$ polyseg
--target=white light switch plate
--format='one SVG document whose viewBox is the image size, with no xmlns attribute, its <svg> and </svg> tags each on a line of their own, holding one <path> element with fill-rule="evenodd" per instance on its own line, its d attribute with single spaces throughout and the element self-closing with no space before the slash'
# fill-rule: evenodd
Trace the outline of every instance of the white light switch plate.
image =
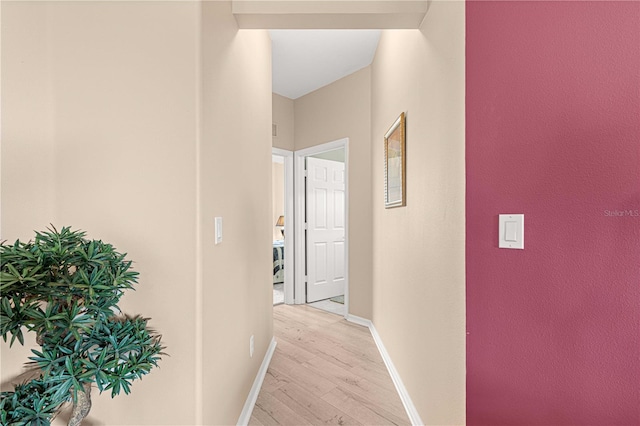
<svg viewBox="0 0 640 426">
<path fill-rule="evenodd" d="M 516 249 L 524 249 L 524 214 L 499 214 L 499 248 Z"/>
<path fill-rule="evenodd" d="M 215 217 L 215 243 L 216 245 L 221 243 L 222 241 L 222 217 Z"/>
</svg>

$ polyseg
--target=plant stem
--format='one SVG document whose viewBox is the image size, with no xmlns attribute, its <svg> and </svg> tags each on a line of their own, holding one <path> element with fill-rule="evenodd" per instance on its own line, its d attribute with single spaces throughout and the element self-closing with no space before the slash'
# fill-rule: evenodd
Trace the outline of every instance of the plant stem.
<svg viewBox="0 0 640 426">
<path fill-rule="evenodd" d="M 72 415 L 68 423 L 68 426 L 80 426 L 84 418 L 88 415 L 91 408 L 91 383 L 83 383 L 83 389 L 78 390 L 77 394 L 77 398 L 75 402 L 74 402 Z"/>
</svg>

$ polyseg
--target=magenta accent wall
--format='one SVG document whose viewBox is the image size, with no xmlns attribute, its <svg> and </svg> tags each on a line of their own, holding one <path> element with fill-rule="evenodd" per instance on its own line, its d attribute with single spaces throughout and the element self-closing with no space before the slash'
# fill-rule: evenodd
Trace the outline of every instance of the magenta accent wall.
<svg viewBox="0 0 640 426">
<path fill-rule="evenodd" d="M 640 2 L 547 2 L 469 2 L 466 7 L 466 122 L 467 192 L 466 196 L 467 354 L 467 421 L 469 425 L 640 425 Z M 525 250 L 497 249 L 499 213 L 525 213 Z"/>
</svg>

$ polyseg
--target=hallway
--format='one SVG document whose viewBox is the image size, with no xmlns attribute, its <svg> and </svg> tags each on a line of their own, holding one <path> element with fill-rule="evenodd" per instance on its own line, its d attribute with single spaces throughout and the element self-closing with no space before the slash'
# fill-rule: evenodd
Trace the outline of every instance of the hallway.
<svg viewBox="0 0 640 426">
<path fill-rule="evenodd" d="M 384 425 L 406 425 L 410 422 L 381 357 L 368 329 L 345 321 L 342 317 L 303 305 L 280 305 L 274 307 L 274 334 L 277 341 L 277 346 L 263 384 L 250 420 L 250 425 L 301 425 L 305 424 Z"/>
</svg>

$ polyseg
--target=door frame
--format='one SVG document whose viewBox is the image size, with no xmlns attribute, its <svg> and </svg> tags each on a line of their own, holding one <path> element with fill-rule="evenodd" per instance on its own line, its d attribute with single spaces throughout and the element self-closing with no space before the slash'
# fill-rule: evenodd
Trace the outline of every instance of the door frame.
<svg viewBox="0 0 640 426">
<path fill-rule="evenodd" d="M 305 157 L 343 148 L 345 153 L 345 273 L 345 291 L 344 295 L 345 309 L 345 319 L 349 314 L 349 138 L 341 139 L 299 150 L 294 152 L 294 206 L 295 210 L 294 217 L 294 250 L 295 254 L 294 279 L 295 292 L 294 304 L 305 304 L 306 285 L 305 272 L 306 263 L 305 214 L 306 195 L 305 190 Z"/>
<path fill-rule="evenodd" d="M 285 224 L 284 229 L 285 233 L 284 244 L 285 261 L 284 264 L 284 304 L 294 304 L 294 285 L 295 251 L 294 200 L 294 152 L 274 147 L 272 150 L 272 155 L 284 157 L 284 208 Z"/>
</svg>

